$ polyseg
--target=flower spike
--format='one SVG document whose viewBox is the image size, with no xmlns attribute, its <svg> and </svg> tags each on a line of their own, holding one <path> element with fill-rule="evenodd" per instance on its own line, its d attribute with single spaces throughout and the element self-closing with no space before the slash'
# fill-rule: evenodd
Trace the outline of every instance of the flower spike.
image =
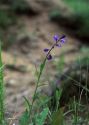
<svg viewBox="0 0 89 125">
<path fill-rule="evenodd" d="M 50 49 L 46 48 L 45 47 L 44 52 L 46 52 L 46 58 L 47 60 L 51 60 L 52 59 L 52 55 L 50 54 L 51 52 L 55 47 L 55 46 L 61 48 L 62 47 L 62 43 L 63 45 L 66 41 L 65 37 L 67 36 L 63 35 L 60 37 L 58 35 L 54 35 L 54 37 L 53 38 L 55 42 Z"/>
</svg>

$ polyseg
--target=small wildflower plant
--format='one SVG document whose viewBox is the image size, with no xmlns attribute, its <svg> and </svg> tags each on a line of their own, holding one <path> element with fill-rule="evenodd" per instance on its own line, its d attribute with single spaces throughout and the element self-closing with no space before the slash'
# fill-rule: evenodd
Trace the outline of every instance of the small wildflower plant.
<svg viewBox="0 0 89 125">
<path fill-rule="evenodd" d="M 27 125 L 29 124 L 25 124 L 30 122 L 28 121 L 31 121 L 31 114 L 33 110 L 33 106 L 36 98 L 37 93 L 37 89 L 38 89 L 41 76 L 43 72 L 44 66 L 45 68 L 46 60 L 51 60 L 52 58 L 51 51 L 56 47 L 60 47 L 58 48 L 62 47 L 62 43 L 63 45 L 66 41 L 65 37 L 66 38 L 65 34 L 64 36 L 63 34 L 60 38 L 58 35 L 54 35 L 53 39 L 54 41 L 53 42 L 53 46 L 52 44 L 51 48 L 45 48 L 44 51 L 46 54 L 46 56 L 44 60 L 43 59 L 43 63 L 41 63 L 40 67 L 40 71 L 39 72 L 36 86 L 33 97 L 32 102 L 30 105 L 29 114 L 28 112 L 29 119 L 30 120 L 26 121 L 27 122 L 23 125 Z M 46 110 L 46 114 L 48 114 L 48 108 L 44 109 Z M 44 110 L 42 114 L 44 115 Z M 45 115 L 44 119 L 44 121 L 46 117 Z M 42 124 L 39 125 L 43 125 L 43 121 Z M 20 125 L 22 125 L 21 123 Z"/>
<path fill-rule="evenodd" d="M 66 43 L 66 36 L 64 35 L 63 34 L 60 38 L 59 35 L 54 35 L 53 38 L 53 44 L 50 48 L 46 48 L 42 51 L 44 51 L 46 55 L 43 61 L 40 66 L 40 70 L 37 78 L 37 82 L 33 97 L 32 99 L 32 103 L 30 105 L 30 103 L 27 99 L 25 100 L 28 104 L 29 109 L 27 113 L 27 110 L 22 116 L 20 120 L 20 123 L 18 124 L 23 125 L 29 125 L 27 124 L 32 125 L 34 124 L 39 125 L 43 125 L 47 116 L 49 113 L 50 112 L 48 107 L 46 106 L 42 112 L 40 113 L 38 113 L 40 114 L 33 117 L 36 118 L 32 121 L 31 113 L 32 114 L 34 109 L 34 107 L 33 109 L 36 98 L 37 94 L 37 90 L 39 86 L 40 79 L 42 74 L 47 60 L 48 60 L 48 61 L 52 59 L 51 51 L 56 47 L 60 48 L 60 46 L 61 48 L 63 44 Z M 35 123 L 32 122 L 35 121 Z M 22 120 L 25 119 L 24 121 Z M 32 124 L 29 124 L 30 123 Z"/>
</svg>

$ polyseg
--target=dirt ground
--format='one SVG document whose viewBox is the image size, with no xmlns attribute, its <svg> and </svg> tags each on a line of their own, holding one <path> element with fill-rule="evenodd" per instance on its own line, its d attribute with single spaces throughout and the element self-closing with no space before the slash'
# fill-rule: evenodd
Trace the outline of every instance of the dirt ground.
<svg viewBox="0 0 89 125">
<path fill-rule="evenodd" d="M 11 46 L 9 50 L 5 51 L 2 52 L 2 55 L 3 61 L 5 65 L 5 70 L 4 76 L 5 74 L 4 81 L 5 81 L 6 103 L 7 114 L 10 112 L 14 114 L 18 114 L 19 116 L 24 109 L 24 101 L 23 96 L 25 96 L 30 100 L 31 100 L 34 90 L 36 83 L 36 78 L 35 74 L 36 68 L 38 68 L 45 56 L 43 49 L 51 46 L 53 41 L 53 35 L 57 34 L 61 35 L 65 33 L 67 42 L 60 49 L 58 48 L 53 51 L 53 55 L 54 59 L 46 64 L 46 69 L 42 77 L 41 83 L 44 82 L 48 82 L 48 80 L 47 75 L 52 81 L 55 77 L 56 72 L 56 68 L 54 64 L 54 60 L 58 60 L 59 59 L 61 54 L 64 54 L 65 60 L 65 64 L 71 64 L 72 61 L 76 59 L 80 55 L 79 49 L 80 41 L 67 33 L 63 27 L 59 26 L 55 23 L 51 22 L 49 19 L 49 12 L 56 6 L 60 8 L 62 1 L 56 0 L 48 0 L 50 1 L 44 0 L 28 0 L 28 4 L 32 3 L 31 4 L 31 5 L 38 13 L 37 15 L 31 16 L 22 15 L 18 17 L 21 24 L 23 24 L 23 28 L 20 30 L 18 30 L 18 34 L 16 42 Z M 12 67 L 9 66 L 12 65 Z M 65 8 L 64 11 L 65 13 Z"/>
</svg>

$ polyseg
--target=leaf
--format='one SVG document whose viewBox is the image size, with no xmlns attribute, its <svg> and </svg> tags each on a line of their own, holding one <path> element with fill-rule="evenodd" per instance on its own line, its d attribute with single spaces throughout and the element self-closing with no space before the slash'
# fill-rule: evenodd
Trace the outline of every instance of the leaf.
<svg viewBox="0 0 89 125">
<path fill-rule="evenodd" d="M 28 125 L 29 119 L 29 114 L 26 110 L 22 115 L 19 121 L 19 125 Z"/>
<path fill-rule="evenodd" d="M 0 124 L 2 124 L 4 120 L 4 90 L 3 77 L 3 71 L 2 66 L 3 68 L 2 58 L 1 51 L 2 53 L 1 46 L 1 41 L 0 43 Z"/>
<path fill-rule="evenodd" d="M 64 121 L 63 113 L 63 109 L 61 107 L 58 111 L 53 114 L 52 121 L 52 125 L 63 125 L 63 119 Z"/>
<path fill-rule="evenodd" d="M 24 96 L 23 97 L 24 99 L 26 104 L 26 108 L 29 113 L 31 105 L 28 99 Z"/>
<path fill-rule="evenodd" d="M 30 124 L 28 125 L 35 125 L 32 123 Z"/>
<path fill-rule="evenodd" d="M 36 115 L 36 125 L 43 125 L 48 114 L 49 110 L 50 109 L 46 108 L 38 115 Z"/>
<path fill-rule="evenodd" d="M 41 74 L 43 70 L 46 62 L 46 60 L 44 60 L 42 64 L 41 62 L 40 68 L 40 72 Z"/>
<path fill-rule="evenodd" d="M 44 66 L 43 62 L 40 66 L 40 71 L 42 71 L 44 67 Z"/>
<path fill-rule="evenodd" d="M 60 90 L 56 90 L 56 100 L 60 101 L 60 100 L 62 93 L 62 89 L 58 89 Z"/>
</svg>

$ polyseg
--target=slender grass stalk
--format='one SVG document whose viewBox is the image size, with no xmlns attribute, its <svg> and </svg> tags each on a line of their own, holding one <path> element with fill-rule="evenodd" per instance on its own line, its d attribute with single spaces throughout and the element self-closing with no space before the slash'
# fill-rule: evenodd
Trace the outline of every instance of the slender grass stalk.
<svg viewBox="0 0 89 125">
<path fill-rule="evenodd" d="M 77 110 L 78 107 L 75 99 L 75 95 L 74 98 L 74 124 L 77 125 L 78 121 L 78 108 Z"/>
<path fill-rule="evenodd" d="M 1 54 L 1 41 L 0 44 L 0 125 L 2 125 L 4 121 L 4 91 L 3 78 L 3 67 L 2 69 L 3 66 Z"/>
<path fill-rule="evenodd" d="M 87 68 L 86 81 L 86 88 L 88 88 L 88 73 L 89 69 L 88 64 L 88 59 L 87 62 Z M 88 105 L 88 92 L 86 90 L 86 101 Z"/>
</svg>

